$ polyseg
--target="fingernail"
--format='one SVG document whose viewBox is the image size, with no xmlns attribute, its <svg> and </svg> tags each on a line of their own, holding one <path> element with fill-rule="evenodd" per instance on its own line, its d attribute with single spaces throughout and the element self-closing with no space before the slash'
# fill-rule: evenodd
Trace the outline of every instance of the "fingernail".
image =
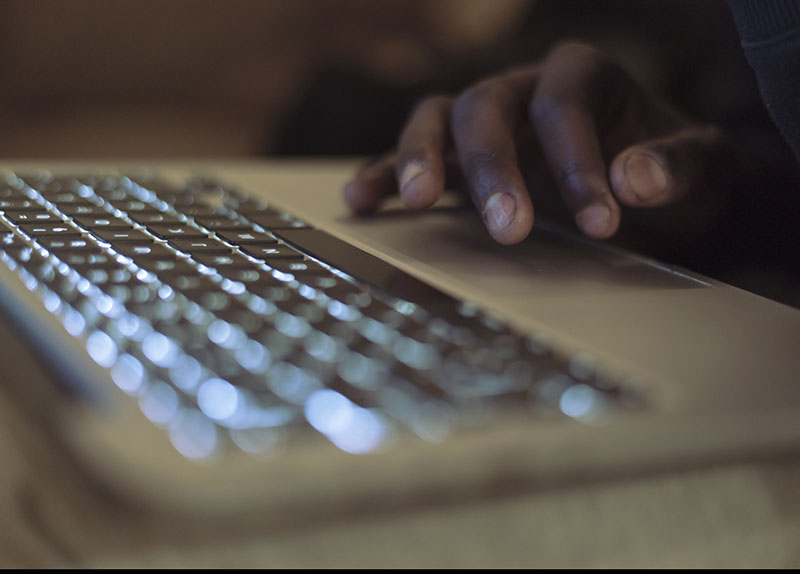
<svg viewBox="0 0 800 574">
<path fill-rule="evenodd" d="M 516 210 L 516 203 L 513 197 L 507 193 L 498 192 L 490 196 L 486 201 L 484 205 L 484 217 L 491 228 L 495 231 L 499 231 L 510 225 L 514 218 Z"/>
<path fill-rule="evenodd" d="M 580 227 L 587 235 L 601 237 L 607 234 L 610 224 L 611 214 L 609 208 L 601 204 L 592 204 L 579 212 L 576 217 L 577 222 Z"/>
<path fill-rule="evenodd" d="M 648 155 L 640 153 L 633 153 L 628 158 L 625 164 L 625 172 L 630 186 L 635 195 L 642 201 L 649 201 L 654 199 L 664 192 L 667 182 L 667 176 L 661 165 L 654 159 Z"/>
<path fill-rule="evenodd" d="M 426 172 L 426 166 L 419 162 L 413 161 L 410 162 L 404 167 L 400 177 L 400 190 L 403 195 L 409 194 L 413 195 L 416 191 L 416 187 L 410 184 L 421 175 Z"/>
</svg>

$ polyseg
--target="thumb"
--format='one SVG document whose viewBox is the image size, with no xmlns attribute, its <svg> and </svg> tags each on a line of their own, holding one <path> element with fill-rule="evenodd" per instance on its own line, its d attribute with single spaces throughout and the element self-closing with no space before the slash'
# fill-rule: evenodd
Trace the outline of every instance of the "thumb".
<svg viewBox="0 0 800 574">
<path fill-rule="evenodd" d="M 652 207 L 670 204 L 719 179 L 726 172 L 723 157 L 723 138 L 717 128 L 699 128 L 693 127 L 669 136 L 638 143 L 620 152 L 614 159 L 609 169 L 609 179 L 614 193 L 621 203 L 633 207 Z"/>
</svg>

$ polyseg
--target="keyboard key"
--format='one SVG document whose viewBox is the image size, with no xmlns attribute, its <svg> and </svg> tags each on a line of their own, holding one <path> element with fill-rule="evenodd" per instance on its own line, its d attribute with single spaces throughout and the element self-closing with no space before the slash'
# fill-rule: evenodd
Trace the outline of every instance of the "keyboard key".
<svg viewBox="0 0 800 574">
<path fill-rule="evenodd" d="M 364 292 L 363 288 L 350 282 L 330 274 L 326 276 L 316 275 L 294 275 L 298 280 L 311 287 L 322 291 L 328 296 L 349 305 L 351 304 L 351 300 L 355 301 L 356 297 Z"/>
<path fill-rule="evenodd" d="M 40 205 L 29 199 L 15 198 L 13 199 L 0 199 L 0 210 L 19 210 L 38 209 Z"/>
<path fill-rule="evenodd" d="M 95 194 L 102 198 L 107 202 L 114 204 L 132 199 L 128 190 L 120 187 L 115 187 L 107 188 L 99 187 L 95 189 Z"/>
<path fill-rule="evenodd" d="M 203 236 L 196 238 L 173 238 L 169 239 L 169 243 L 175 248 L 183 252 L 193 254 L 227 254 L 233 252 L 230 248 L 222 243 L 212 238 Z"/>
<path fill-rule="evenodd" d="M 183 224 L 184 222 L 176 216 L 152 209 L 147 211 L 143 210 L 139 211 L 128 211 L 128 216 L 135 222 L 145 226 L 156 225 L 170 225 L 170 226 Z"/>
<path fill-rule="evenodd" d="M 109 243 L 113 246 L 119 243 L 131 243 L 150 244 L 154 241 L 152 237 L 139 230 L 133 228 L 121 230 L 97 228 L 92 230 L 92 234 L 101 240 Z"/>
<path fill-rule="evenodd" d="M 37 209 L 15 210 L 8 209 L 3 211 L 6 218 L 14 224 L 50 222 L 63 223 L 63 219 L 60 217 L 43 209 Z"/>
<path fill-rule="evenodd" d="M 250 268 L 227 267 L 221 273 L 230 280 L 239 282 L 244 284 L 249 291 L 253 292 L 257 292 L 257 287 L 270 286 L 279 286 L 284 285 L 279 280 L 272 276 L 271 272 L 256 268 L 250 267 Z"/>
<path fill-rule="evenodd" d="M 142 297 L 135 294 L 138 286 L 148 289 L 148 286 L 135 278 L 128 270 L 120 268 L 112 268 L 92 267 L 82 268 L 76 267 L 76 271 L 88 280 L 102 289 L 110 295 L 124 304 L 131 299 L 137 300 Z"/>
<path fill-rule="evenodd" d="M 205 276 L 198 273 L 196 269 L 192 268 L 192 272 L 188 273 L 180 271 L 167 271 L 163 272 L 158 276 L 161 281 L 171 286 L 178 291 L 185 294 L 191 291 L 213 292 L 218 290 L 217 286 L 212 280 Z"/>
<path fill-rule="evenodd" d="M 253 257 L 269 261 L 275 259 L 304 259 L 304 255 L 288 246 L 284 244 L 271 244 L 267 245 L 259 244 L 246 244 L 239 247 L 243 250 L 242 251 Z"/>
<path fill-rule="evenodd" d="M 137 261 L 142 258 L 149 257 L 175 258 L 175 254 L 162 244 L 156 243 L 153 241 L 150 243 L 119 243 L 114 246 L 115 251 L 121 254 L 131 258 Z"/>
<path fill-rule="evenodd" d="M 236 219 L 224 217 L 196 217 L 195 222 L 209 230 L 216 231 L 244 231 L 251 230 L 253 226 L 241 219 Z"/>
<path fill-rule="evenodd" d="M 148 231 L 164 239 L 183 238 L 205 238 L 209 236 L 200 230 L 185 223 L 180 223 L 175 225 L 167 224 L 152 224 L 147 226 Z"/>
<path fill-rule="evenodd" d="M 188 299 L 196 303 L 205 310 L 214 314 L 218 313 L 229 307 L 234 300 L 230 294 L 220 291 L 218 285 L 207 282 L 201 282 L 198 284 L 193 278 L 185 277 L 179 280 L 172 286 Z"/>
<path fill-rule="evenodd" d="M 18 201 L 31 200 L 26 191 L 12 187 L 6 186 L 0 186 L 0 200 L 11 201 Z"/>
<path fill-rule="evenodd" d="M 43 197 L 47 198 L 54 197 L 60 194 L 73 194 L 83 185 L 79 181 L 72 177 L 57 177 L 49 179 L 26 178 L 26 183 L 39 192 Z"/>
<path fill-rule="evenodd" d="M 271 207 L 262 200 L 251 198 L 246 198 L 239 202 L 236 211 L 243 216 L 251 220 L 253 217 L 264 216 L 279 216 L 283 212 L 278 209 Z"/>
<path fill-rule="evenodd" d="M 219 231 L 215 234 L 222 239 L 234 245 L 270 245 L 277 244 L 277 240 L 273 237 L 265 233 L 249 229 L 246 231 Z"/>
<path fill-rule="evenodd" d="M 67 216 L 78 216 L 107 217 L 111 215 L 103 207 L 87 202 L 75 203 L 57 204 L 57 209 Z"/>
<path fill-rule="evenodd" d="M 106 214 L 104 215 L 82 215 L 73 217 L 73 220 L 79 225 L 87 230 L 102 229 L 109 229 L 120 230 L 133 228 L 129 223 L 122 219 Z"/>
<path fill-rule="evenodd" d="M 135 213 L 141 216 L 162 214 L 162 211 L 150 204 L 137 199 L 125 199 L 125 200 L 113 202 L 113 207 L 127 213 L 131 216 Z"/>
<path fill-rule="evenodd" d="M 120 267 L 118 262 L 110 255 L 98 249 L 83 251 L 72 251 L 56 252 L 56 256 L 64 263 L 82 273 L 86 270 L 94 268 L 115 269 Z"/>
<path fill-rule="evenodd" d="M 45 222 L 41 223 L 32 223 L 20 225 L 20 229 L 28 235 L 36 238 L 48 236 L 80 236 L 80 232 L 78 228 L 72 226 L 66 223 Z"/>
<path fill-rule="evenodd" d="M 197 205 L 180 206 L 179 211 L 184 215 L 196 218 L 199 217 L 205 217 L 210 218 L 217 217 L 221 215 L 224 215 L 219 208 L 217 208 L 201 204 L 195 204 Z"/>
<path fill-rule="evenodd" d="M 281 271 L 298 275 L 306 274 L 311 275 L 322 275 L 327 276 L 331 274 L 329 270 L 308 258 L 304 257 L 303 259 L 299 259 L 275 260 L 270 266 Z"/>
<path fill-rule="evenodd" d="M 257 214 L 251 214 L 247 217 L 253 222 L 268 230 L 277 229 L 305 228 L 309 226 L 301 221 L 286 216 L 280 215 L 264 214 L 261 213 Z"/>
<path fill-rule="evenodd" d="M 48 201 L 58 206 L 77 205 L 89 203 L 90 192 L 82 195 L 69 191 L 59 191 L 55 193 L 43 194 L 43 197 Z"/>
<path fill-rule="evenodd" d="M 197 269 L 184 259 L 178 259 L 172 252 L 168 257 L 149 257 L 145 256 L 134 258 L 134 262 L 140 267 L 154 274 L 159 277 L 197 274 Z"/>
<path fill-rule="evenodd" d="M 214 253 L 196 252 L 192 254 L 192 259 L 201 264 L 217 269 L 221 274 L 225 275 L 223 268 L 226 270 L 242 268 L 245 269 L 251 269 L 255 266 L 251 261 L 238 254 L 230 253 Z"/>
<path fill-rule="evenodd" d="M 50 236 L 40 238 L 38 241 L 41 246 L 51 251 L 57 252 L 65 250 L 75 251 L 83 249 L 90 249 L 95 248 L 96 244 L 87 237 L 78 237 Z"/>
</svg>

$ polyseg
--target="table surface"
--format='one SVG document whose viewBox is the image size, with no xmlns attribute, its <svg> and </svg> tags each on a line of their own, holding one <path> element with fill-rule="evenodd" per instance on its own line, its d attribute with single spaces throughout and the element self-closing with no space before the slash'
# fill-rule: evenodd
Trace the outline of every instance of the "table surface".
<svg viewBox="0 0 800 574">
<path fill-rule="evenodd" d="M 51 463 L 43 445 L 35 447 L 18 432 L 19 414 L 5 401 L 0 403 L 2 470 L 0 474 L 0 565 L 7 567 L 125 567 L 408 568 L 639 568 L 674 567 L 727 568 L 750 567 L 782 568 L 800 566 L 800 460 L 778 459 L 678 470 L 590 483 L 562 485 L 536 491 L 499 494 L 491 498 L 348 516 L 331 516 L 311 524 L 294 524 L 266 529 L 244 527 L 238 531 L 194 533 L 167 528 L 157 520 L 98 498 L 87 483 Z"/>
</svg>

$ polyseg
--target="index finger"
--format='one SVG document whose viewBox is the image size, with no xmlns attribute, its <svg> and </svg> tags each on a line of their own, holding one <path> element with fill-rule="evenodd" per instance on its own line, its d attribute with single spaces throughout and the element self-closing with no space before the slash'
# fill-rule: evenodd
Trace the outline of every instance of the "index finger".
<svg viewBox="0 0 800 574">
<path fill-rule="evenodd" d="M 620 223 L 620 208 L 613 195 L 607 175 L 607 170 L 596 123 L 596 108 L 606 88 L 601 82 L 609 80 L 604 74 L 605 66 L 592 49 L 578 45 L 568 45 L 553 51 L 543 64 L 540 80 L 529 108 L 529 115 L 539 138 L 545 157 L 567 205 L 575 215 L 576 221 L 586 235 L 597 238 L 607 238 L 615 233 Z"/>
<path fill-rule="evenodd" d="M 533 70 L 509 73 L 480 83 L 459 96 L 453 105 L 451 118 L 453 141 L 471 197 L 482 215 L 487 228 L 495 240 L 504 244 L 513 244 L 523 240 L 532 230 L 534 213 L 529 194 L 517 164 L 515 133 L 520 120 L 520 111 L 527 99 L 535 79 Z"/>
</svg>

